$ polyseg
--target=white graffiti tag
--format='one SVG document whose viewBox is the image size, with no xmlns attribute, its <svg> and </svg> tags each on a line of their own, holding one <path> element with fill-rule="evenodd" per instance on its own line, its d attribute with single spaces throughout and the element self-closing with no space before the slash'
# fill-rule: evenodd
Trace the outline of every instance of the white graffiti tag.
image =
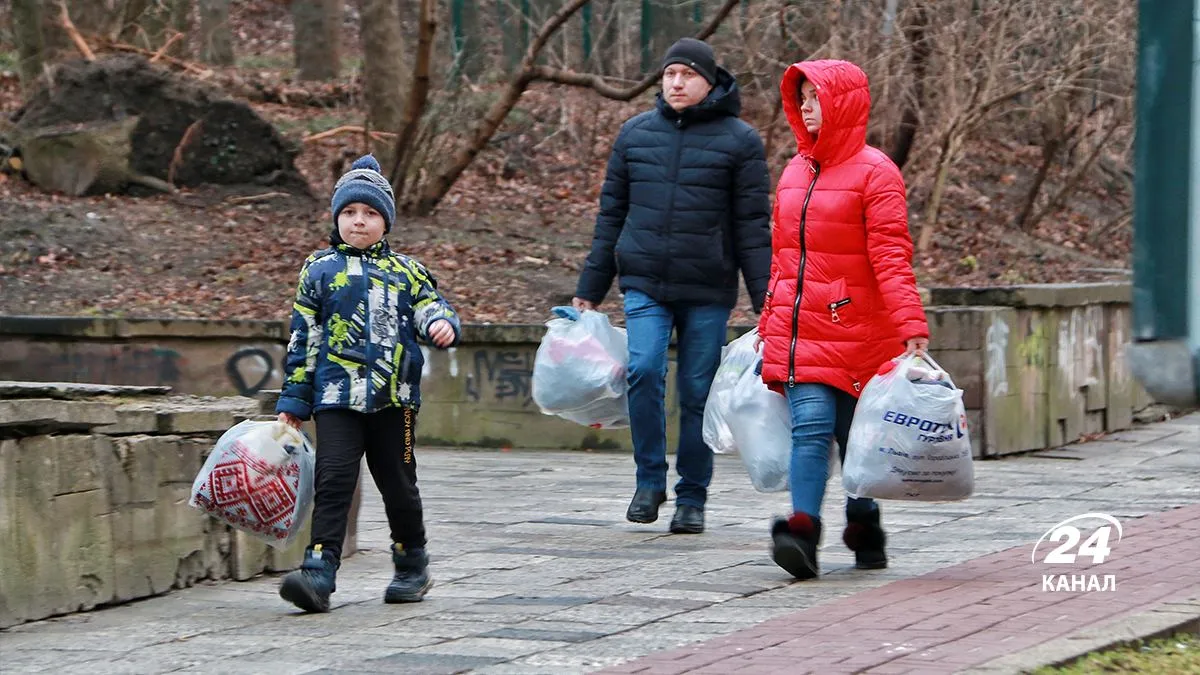
<svg viewBox="0 0 1200 675">
<path fill-rule="evenodd" d="M 986 379 L 991 397 L 998 397 L 1008 395 L 1008 389 L 1006 356 L 1010 329 L 1004 321 L 999 319 L 993 319 L 986 336 L 987 348 L 987 364 Z"/>
</svg>

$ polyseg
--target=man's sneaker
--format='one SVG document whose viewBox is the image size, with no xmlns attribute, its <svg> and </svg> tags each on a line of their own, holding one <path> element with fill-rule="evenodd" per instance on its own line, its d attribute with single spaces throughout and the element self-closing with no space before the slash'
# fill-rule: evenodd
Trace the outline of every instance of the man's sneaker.
<svg viewBox="0 0 1200 675">
<path fill-rule="evenodd" d="M 659 508 L 666 500 L 666 491 L 638 487 L 627 510 L 627 520 L 638 523 L 652 523 L 657 520 Z"/>
<path fill-rule="evenodd" d="M 433 583 L 428 570 L 428 558 L 425 549 L 405 549 L 400 543 L 394 543 L 392 549 L 392 555 L 395 572 L 392 580 L 385 592 L 384 599 L 385 603 L 404 603 L 421 601 Z"/>
<path fill-rule="evenodd" d="M 817 553 L 821 532 L 821 522 L 819 518 L 813 518 L 803 513 L 796 513 L 787 519 L 778 518 L 772 524 L 772 558 L 775 563 L 797 579 L 804 580 L 817 577 L 820 571 L 817 557 Z"/>
<path fill-rule="evenodd" d="M 843 541 L 847 547 L 855 553 L 856 569 L 883 569 L 887 567 L 887 557 L 885 552 L 886 536 L 881 526 L 879 506 L 868 509 L 847 505 L 846 514 L 847 524 L 843 534 Z"/>
<path fill-rule="evenodd" d="M 319 544 L 306 549 L 305 556 L 300 568 L 291 572 L 283 578 L 279 590 L 279 596 L 307 612 L 328 612 L 330 607 L 330 595 L 336 591 L 336 572 L 340 564 L 337 558 Z"/>
</svg>

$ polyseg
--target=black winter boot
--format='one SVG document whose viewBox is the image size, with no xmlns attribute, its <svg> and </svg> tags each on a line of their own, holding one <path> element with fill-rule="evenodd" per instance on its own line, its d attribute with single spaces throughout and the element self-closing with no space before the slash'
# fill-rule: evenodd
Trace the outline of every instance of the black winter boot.
<svg viewBox="0 0 1200 675">
<path fill-rule="evenodd" d="M 776 564 L 797 579 L 804 580 L 818 577 L 820 571 L 817 554 L 822 528 L 820 519 L 804 513 L 796 513 L 787 519 L 777 518 L 772 525 L 772 558 Z"/>
<path fill-rule="evenodd" d="M 282 581 L 279 590 L 279 596 L 307 612 L 328 612 L 330 605 L 330 595 L 336 591 L 336 572 L 341 562 L 331 553 L 323 550 L 320 544 L 307 548 L 300 568 L 289 573 Z"/>
<path fill-rule="evenodd" d="M 880 511 L 877 505 L 870 509 L 848 504 L 846 508 L 847 524 L 843 534 L 843 541 L 847 547 L 855 553 L 856 569 L 883 569 L 887 567 L 887 559 L 885 551 L 886 536 L 881 526 Z"/>
<path fill-rule="evenodd" d="M 405 549 L 401 544 L 395 543 L 392 548 L 392 554 L 395 571 L 393 579 L 386 589 L 384 599 L 385 603 L 397 603 L 420 602 L 433 583 L 428 571 L 428 558 L 425 549 Z"/>
<path fill-rule="evenodd" d="M 656 521 L 661 504 L 666 501 L 666 492 L 638 487 L 627 510 L 627 520 L 639 523 L 652 523 Z"/>
</svg>

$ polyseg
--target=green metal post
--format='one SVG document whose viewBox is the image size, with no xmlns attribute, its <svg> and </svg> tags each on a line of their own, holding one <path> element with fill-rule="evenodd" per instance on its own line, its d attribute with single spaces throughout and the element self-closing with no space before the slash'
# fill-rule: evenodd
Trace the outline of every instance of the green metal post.
<svg viewBox="0 0 1200 675">
<path fill-rule="evenodd" d="M 592 17 L 593 13 L 592 4 L 589 2 L 582 7 L 582 29 L 583 61 L 586 65 L 591 56 L 592 48 Z"/>
<path fill-rule="evenodd" d="M 1200 61 L 1196 61 L 1200 30 L 1200 0 L 1139 0 L 1138 55 L 1136 115 L 1133 283 L 1133 344 L 1128 352 L 1134 375 L 1157 401 L 1193 406 L 1200 398 Z"/>
</svg>

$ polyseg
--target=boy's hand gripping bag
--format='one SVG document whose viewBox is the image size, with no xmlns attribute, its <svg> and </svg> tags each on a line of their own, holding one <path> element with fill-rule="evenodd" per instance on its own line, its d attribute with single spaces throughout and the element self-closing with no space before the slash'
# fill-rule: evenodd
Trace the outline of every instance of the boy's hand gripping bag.
<svg viewBox="0 0 1200 675">
<path fill-rule="evenodd" d="M 611 325 L 606 315 L 596 311 L 579 312 L 569 307 L 556 307 L 552 310 L 559 317 L 546 322 L 547 330 L 536 353 L 532 378 L 532 397 L 542 413 L 557 416 L 582 425 L 600 429 L 612 429 L 628 427 L 627 373 L 628 353 L 626 332 Z"/>
<path fill-rule="evenodd" d="M 189 505 L 239 530 L 244 531 L 276 548 L 283 548 L 291 544 L 307 517 L 314 493 L 315 451 L 305 434 L 282 422 L 258 422 L 246 420 L 236 425 L 220 437 L 194 481 Z"/>
<path fill-rule="evenodd" d="M 761 360 L 758 356 L 752 366 L 744 371 L 730 393 L 730 406 L 725 419 L 729 429 L 733 445 L 740 456 L 753 486 L 760 492 L 778 492 L 789 488 L 789 474 L 792 445 L 791 432 L 792 427 L 790 408 L 785 397 L 771 390 L 763 383 L 758 365 Z"/>
<path fill-rule="evenodd" d="M 961 389 L 956 387 L 947 373 L 928 356 L 907 355 L 886 363 L 864 388 L 854 414 L 842 474 L 844 490 L 851 496 L 914 501 L 956 501 L 968 498 L 973 492 L 973 459 Z"/>
<path fill-rule="evenodd" d="M 760 358 L 754 347 L 758 339 L 758 332 L 755 328 L 732 341 L 722 349 L 721 361 L 706 401 L 702 426 L 702 439 L 716 453 L 721 454 L 734 452 L 736 448 L 728 421 L 735 388 L 746 371 L 754 368 Z"/>
</svg>

